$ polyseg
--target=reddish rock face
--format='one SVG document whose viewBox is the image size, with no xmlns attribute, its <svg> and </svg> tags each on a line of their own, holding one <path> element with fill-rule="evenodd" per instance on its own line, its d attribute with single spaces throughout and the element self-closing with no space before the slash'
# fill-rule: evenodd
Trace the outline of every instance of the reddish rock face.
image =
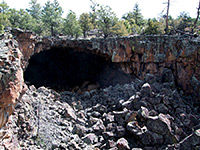
<svg viewBox="0 0 200 150">
<path fill-rule="evenodd" d="M 30 32 L 24 32 L 16 30 L 14 33 L 18 42 L 21 51 L 24 56 L 24 60 L 23 64 L 26 68 L 29 58 L 35 53 L 39 53 L 40 51 L 47 50 L 51 49 L 52 47 L 63 48 L 71 48 L 77 51 L 85 51 L 100 55 L 110 60 L 114 63 L 122 64 L 120 66 L 125 73 L 131 73 L 135 74 L 138 78 L 143 79 L 146 73 L 156 74 L 161 75 L 164 68 L 168 68 L 172 70 L 177 85 L 190 94 L 193 90 L 191 83 L 191 79 L 194 75 L 198 80 L 200 79 L 199 62 L 200 58 L 199 57 L 200 47 L 199 45 L 200 39 L 187 36 L 170 36 L 166 35 L 160 36 L 135 36 L 119 38 L 115 38 L 82 40 L 71 40 L 64 37 L 38 38 L 40 37 L 35 36 Z"/>
<path fill-rule="evenodd" d="M 0 121 L 0 129 L 7 121 L 9 116 L 13 113 L 17 100 L 19 100 L 23 92 L 24 81 L 23 76 L 23 71 L 21 67 L 21 61 L 22 55 L 20 51 L 17 47 L 17 42 L 14 40 L 8 39 L 6 40 L 4 39 L 0 41 L 0 60 L 1 64 L 0 75 Z"/>
</svg>

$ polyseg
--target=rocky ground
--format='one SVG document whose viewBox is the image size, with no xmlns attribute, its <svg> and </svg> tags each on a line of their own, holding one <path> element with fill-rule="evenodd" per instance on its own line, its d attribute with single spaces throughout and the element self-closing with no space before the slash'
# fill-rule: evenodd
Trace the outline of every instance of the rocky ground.
<svg viewBox="0 0 200 150">
<path fill-rule="evenodd" d="M 42 87 L 37 89 L 33 86 L 29 87 L 22 99 L 17 105 L 14 113 L 10 118 L 6 126 L 0 130 L 1 143 L 0 150 L 9 149 L 18 150 L 16 149 L 29 150 L 46 149 L 69 150 L 119 150 L 160 150 L 165 149 L 176 150 L 196 150 L 200 149 L 200 110 L 199 103 L 191 96 L 183 96 L 183 92 L 175 88 L 175 82 L 171 71 L 166 69 L 164 75 L 157 77 L 147 73 L 144 81 L 136 79 L 132 82 L 128 84 L 112 86 L 102 89 L 94 90 L 80 94 L 67 91 L 58 93 L 53 90 Z"/>
</svg>

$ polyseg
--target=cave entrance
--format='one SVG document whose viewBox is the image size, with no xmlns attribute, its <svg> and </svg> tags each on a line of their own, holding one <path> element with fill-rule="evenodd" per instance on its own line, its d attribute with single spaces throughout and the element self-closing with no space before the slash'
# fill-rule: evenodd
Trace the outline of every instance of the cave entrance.
<svg viewBox="0 0 200 150">
<path fill-rule="evenodd" d="M 72 91 L 85 90 L 91 90 L 97 88 L 103 88 L 107 87 L 111 85 L 113 86 L 117 84 L 122 84 L 130 82 L 134 77 L 130 75 L 124 73 L 119 69 L 118 64 L 115 64 L 110 61 L 106 60 L 104 57 L 100 56 L 87 52 L 79 52 L 74 50 L 70 48 L 57 48 L 55 47 L 50 50 L 46 50 L 34 55 L 30 58 L 29 63 L 24 73 L 24 78 L 27 85 L 33 85 L 38 88 L 38 87 L 43 86 L 51 88 L 57 91 L 72 90 Z"/>
</svg>

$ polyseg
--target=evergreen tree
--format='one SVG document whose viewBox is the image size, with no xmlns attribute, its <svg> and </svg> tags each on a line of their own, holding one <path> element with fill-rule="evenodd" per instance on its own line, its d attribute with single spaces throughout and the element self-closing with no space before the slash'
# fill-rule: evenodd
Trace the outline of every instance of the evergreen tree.
<svg viewBox="0 0 200 150">
<path fill-rule="evenodd" d="M 99 5 L 95 0 L 90 0 L 92 4 L 90 6 L 91 10 L 90 14 L 91 22 L 95 30 L 97 27 L 97 21 L 96 23 L 97 19 L 97 12 Z"/>
<path fill-rule="evenodd" d="M 61 7 L 59 5 L 58 1 L 56 0 L 52 3 L 48 0 L 45 4 L 45 5 L 42 11 L 42 20 L 43 22 L 46 26 L 47 31 L 51 31 L 50 32 L 52 36 L 56 34 L 57 31 L 58 33 L 58 28 L 62 20 L 62 16 L 61 18 L 63 12 Z"/>
<path fill-rule="evenodd" d="M 137 2 L 134 7 L 132 12 L 128 12 L 127 14 L 123 15 L 123 17 L 122 18 L 126 20 L 130 21 L 131 24 L 135 23 L 136 25 L 140 26 L 144 24 L 143 15 L 142 17 L 141 11 Z M 134 23 L 133 21 L 134 19 Z"/>
<path fill-rule="evenodd" d="M 112 33 L 112 29 L 116 24 L 118 20 L 118 17 L 117 19 L 116 15 L 109 6 L 100 6 L 100 8 L 97 12 L 97 19 L 98 17 L 97 23 L 99 28 L 103 33 L 105 38 L 111 35 Z"/>
<path fill-rule="evenodd" d="M 160 34 L 164 33 L 164 31 L 162 32 L 159 27 L 160 27 L 160 24 L 162 23 L 158 22 L 155 18 L 153 19 L 148 19 L 147 27 L 144 32 L 144 33 L 149 35 L 154 34 Z"/>
<path fill-rule="evenodd" d="M 70 10 L 67 15 L 66 19 L 64 21 L 64 34 L 65 34 L 73 38 L 73 37 L 77 38 L 81 35 L 82 31 L 78 21 L 76 17 L 75 11 L 74 13 L 72 10 Z"/>
<path fill-rule="evenodd" d="M 192 19 L 187 12 L 181 12 L 177 19 L 178 19 L 179 23 L 177 27 L 178 30 L 183 31 L 186 29 L 184 28 L 191 27 L 192 27 L 193 23 Z"/>
<path fill-rule="evenodd" d="M 125 21 L 125 26 L 128 28 L 126 29 L 130 32 L 129 33 L 139 34 L 142 33 L 143 25 L 144 27 L 145 22 L 144 20 L 140 9 L 138 3 L 136 3 L 133 9 L 133 11 L 129 12 L 124 15 L 123 15 L 122 19 L 126 20 Z"/>
<path fill-rule="evenodd" d="M 40 4 L 36 2 L 38 1 L 36 0 L 31 0 L 29 4 L 31 6 L 27 9 L 25 10 L 32 16 L 32 20 L 31 21 L 33 25 L 34 23 L 33 29 L 32 27 L 32 31 L 33 31 L 38 34 L 41 34 L 43 30 L 44 26 L 43 28 L 44 25 L 42 21 L 42 15 L 41 17 L 42 12 L 42 8 Z"/>
<path fill-rule="evenodd" d="M 79 21 L 81 28 L 83 32 L 84 37 L 86 37 L 86 32 L 92 29 L 93 25 L 92 25 L 90 17 L 88 13 L 84 13 L 80 15 Z"/>
<path fill-rule="evenodd" d="M 8 17 L 9 15 L 8 20 L 10 21 L 11 27 L 14 27 L 24 29 L 31 30 L 33 29 L 35 24 L 34 23 L 32 16 L 26 11 L 24 9 L 20 9 L 19 11 L 15 9 L 10 9 L 8 15 L 9 13 Z"/>
<path fill-rule="evenodd" d="M 5 1 L 3 0 L 1 4 L 0 2 L 0 33 L 3 33 L 4 31 L 4 27 L 6 27 L 10 26 L 10 23 L 8 19 L 8 15 L 9 7 Z"/>
<path fill-rule="evenodd" d="M 118 21 L 112 28 L 112 34 L 118 36 L 127 36 L 128 34 L 128 32 L 125 25 L 124 26 L 124 21 Z"/>
<path fill-rule="evenodd" d="M 41 18 L 42 9 L 40 4 L 36 2 L 38 1 L 36 0 L 31 0 L 29 4 L 30 6 L 30 8 L 28 9 L 26 9 L 32 17 L 38 20 L 42 19 Z"/>
<path fill-rule="evenodd" d="M 0 9 L 1 13 L 5 14 L 9 9 L 9 7 L 5 1 L 3 0 L 1 4 L 0 5 Z"/>
</svg>

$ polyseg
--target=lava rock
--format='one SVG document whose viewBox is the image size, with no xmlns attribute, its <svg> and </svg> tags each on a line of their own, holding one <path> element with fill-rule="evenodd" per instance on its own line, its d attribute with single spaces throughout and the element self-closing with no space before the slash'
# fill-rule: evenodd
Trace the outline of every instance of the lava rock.
<svg viewBox="0 0 200 150">
<path fill-rule="evenodd" d="M 84 142 L 86 142 L 88 144 L 93 144 L 98 142 L 98 138 L 94 133 L 90 133 L 86 135 L 82 138 Z"/>
<path fill-rule="evenodd" d="M 149 130 L 158 134 L 163 135 L 167 134 L 167 133 L 171 132 L 170 120 L 163 114 L 159 114 L 158 116 L 152 117 L 150 116 L 147 121 L 147 126 L 148 130 Z"/>
<path fill-rule="evenodd" d="M 124 138 L 120 138 L 117 142 L 117 146 L 119 150 L 130 150 L 130 148 L 128 144 L 128 141 Z"/>
</svg>

